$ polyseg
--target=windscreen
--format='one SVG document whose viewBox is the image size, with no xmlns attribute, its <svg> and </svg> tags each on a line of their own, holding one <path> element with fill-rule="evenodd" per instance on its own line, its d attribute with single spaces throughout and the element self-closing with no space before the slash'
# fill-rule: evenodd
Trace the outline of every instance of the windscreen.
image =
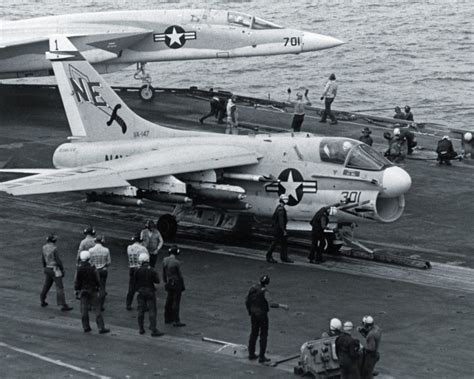
<svg viewBox="0 0 474 379">
<path fill-rule="evenodd" d="M 376 171 L 381 170 L 392 165 L 393 164 L 371 147 L 363 143 L 361 143 L 352 149 L 346 165 L 348 168 L 352 168 L 366 170 Z"/>
<path fill-rule="evenodd" d="M 282 27 L 278 25 L 260 18 L 249 15 L 244 13 L 238 12 L 228 12 L 228 23 L 233 24 L 260 30 L 263 29 L 281 29 Z"/>
</svg>

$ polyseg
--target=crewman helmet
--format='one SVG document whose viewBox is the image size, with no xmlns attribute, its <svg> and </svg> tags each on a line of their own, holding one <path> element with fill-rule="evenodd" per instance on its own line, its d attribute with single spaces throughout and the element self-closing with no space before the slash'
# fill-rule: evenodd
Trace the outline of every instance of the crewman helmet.
<svg viewBox="0 0 474 379">
<path fill-rule="evenodd" d="M 147 220 L 145 224 L 145 225 L 147 228 L 151 228 L 155 227 L 155 222 L 154 224 L 153 220 Z"/>
<path fill-rule="evenodd" d="M 270 282 L 270 277 L 268 275 L 264 275 L 260 277 L 260 283 L 265 286 L 269 284 Z"/>
<path fill-rule="evenodd" d="M 336 77 L 334 73 L 333 73 L 329 76 L 329 80 L 336 80 Z"/>
<path fill-rule="evenodd" d="M 132 237 L 132 241 L 135 242 L 142 242 L 142 239 L 140 234 L 138 233 L 136 234 Z"/>
<path fill-rule="evenodd" d="M 395 136 L 399 136 L 401 132 L 399 128 L 395 128 L 393 132 Z"/>
<path fill-rule="evenodd" d="M 340 330 L 342 329 L 342 325 L 341 321 L 337 318 L 332 318 L 330 321 L 330 330 L 334 331 L 335 330 Z"/>
<path fill-rule="evenodd" d="M 450 139 L 448 135 L 444 135 L 442 138 L 442 140 L 448 140 L 449 142 Z"/>
<path fill-rule="evenodd" d="M 80 252 L 80 260 L 84 262 L 90 259 L 90 252 L 86 250 Z"/>
<path fill-rule="evenodd" d="M 147 262 L 149 262 L 150 258 L 148 253 L 140 253 L 138 259 L 139 263 L 142 263 L 140 264 Z"/>
<path fill-rule="evenodd" d="M 350 321 L 345 321 L 343 325 L 343 327 L 344 331 L 349 332 L 353 330 L 353 323 Z"/>
<path fill-rule="evenodd" d="M 343 150 L 346 151 L 350 150 L 352 148 L 352 144 L 348 141 L 345 141 L 343 144 Z"/>
<path fill-rule="evenodd" d="M 84 229 L 83 234 L 88 235 L 94 236 L 96 233 L 96 232 L 93 227 L 93 226 L 90 225 L 88 226 Z"/>
<path fill-rule="evenodd" d="M 466 132 L 463 137 L 464 137 L 464 140 L 468 142 L 470 142 L 472 139 L 472 133 L 470 132 Z"/>
<path fill-rule="evenodd" d="M 284 194 L 282 194 L 281 196 L 280 194 L 279 200 L 280 202 L 285 204 L 288 203 L 289 199 L 289 196 Z"/>
<path fill-rule="evenodd" d="M 180 250 L 177 245 L 173 245 L 169 248 L 168 253 L 170 255 L 175 254 L 173 255 L 178 255 L 180 254 Z"/>
<path fill-rule="evenodd" d="M 409 112 L 411 110 L 410 106 L 406 105 L 404 108 L 405 112 Z"/>
<path fill-rule="evenodd" d="M 303 97 L 302 93 L 301 92 L 297 92 L 296 95 L 297 98 L 300 99 Z"/>
<path fill-rule="evenodd" d="M 364 325 L 373 325 L 374 321 L 373 317 L 369 315 L 363 317 L 362 321 Z"/>
<path fill-rule="evenodd" d="M 95 238 L 95 242 L 98 243 L 104 243 L 105 241 L 105 237 L 102 235 L 97 235 Z"/>
<path fill-rule="evenodd" d="M 57 241 L 57 237 L 54 233 L 50 233 L 52 234 L 49 234 L 47 238 L 47 242 L 50 242 L 55 243 Z"/>
</svg>

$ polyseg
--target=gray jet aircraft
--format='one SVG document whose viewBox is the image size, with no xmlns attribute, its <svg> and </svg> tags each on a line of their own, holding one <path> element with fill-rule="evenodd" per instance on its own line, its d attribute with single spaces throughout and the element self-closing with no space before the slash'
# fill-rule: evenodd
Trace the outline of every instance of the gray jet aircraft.
<svg viewBox="0 0 474 379">
<path fill-rule="evenodd" d="M 394 165 L 369 146 L 353 139 L 340 137 L 322 137 L 306 133 L 284 134 L 228 135 L 197 131 L 186 131 L 167 128 L 142 119 L 127 106 L 66 37 L 51 39 L 51 51 L 47 53 L 55 73 L 72 134 L 70 141 L 59 146 L 53 156 L 54 169 L 2 169 L 0 172 L 23 172 L 35 175 L 0 183 L 0 190 L 15 195 L 25 195 L 74 191 L 84 191 L 90 199 L 113 204 L 144 205 L 149 201 L 174 204 L 174 212 L 161 216 L 158 223 L 165 237 L 171 237 L 176 231 L 178 221 L 188 214 L 222 223 L 242 217 L 271 217 L 280 195 L 288 195 L 288 230 L 310 230 L 309 221 L 317 210 L 324 206 L 340 204 L 332 208 L 331 219 L 339 225 L 360 221 L 393 222 L 402 215 L 405 204 L 404 195 L 411 186 L 410 176 L 401 168 Z"/>
<path fill-rule="evenodd" d="M 327 36 L 283 27 L 255 16 L 235 11 L 187 9 L 178 10 L 156 10 L 120 11 L 74 14 L 44 17 L 15 21 L 0 21 L 0 78 L 52 75 L 51 63 L 44 58 L 44 52 L 48 50 L 50 35 L 66 35 L 83 55 L 99 72 L 104 73 L 116 71 L 136 63 L 137 67 L 135 78 L 144 82 L 139 95 L 145 100 L 151 100 L 154 94 L 149 74 L 144 70 L 147 62 L 245 57 L 285 54 L 297 54 L 325 49 L 341 45 L 343 41 Z"/>
</svg>

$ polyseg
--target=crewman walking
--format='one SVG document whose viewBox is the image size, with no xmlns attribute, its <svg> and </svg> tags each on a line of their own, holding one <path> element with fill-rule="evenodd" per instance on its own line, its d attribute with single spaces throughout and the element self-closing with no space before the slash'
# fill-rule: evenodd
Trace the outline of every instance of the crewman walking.
<svg viewBox="0 0 474 379">
<path fill-rule="evenodd" d="M 82 251 L 80 254 L 81 263 L 77 270 L 75 282 L 75 286 L 76 296 L 80 297 L 81 305 L 81 316 L 82 324 L 85 334 L 91 331 L 89 319 L 89 310 L 92 308 L 95 312 L 97 326 L 100 334 L 104 334 L 111 331 L 105 327 L 101 309 L 100 292 L 101 282 L 100 284 L 99 274 L 94 266 L 90 262 L 91 255 L 89 251 Z"/>
<path fill-rule="evenodd" d="M 312 227 L 311 238 L 311 248 L 310 253 L 308 257 L 309 262 L 318 264 L 323 262 L 323 252 L 325 248 L 326 244 L 326 239 L 324 231 L 328 222 L 328 211 L 330 207 L 325 206 L 319 209 L 315 214 L 310 222 Z M 315 252 L 316 254 L 316 260 L 315 257 Z"/>
<path fill-rule="evenodd" d="M 62 280 L 65 271 L 56 246 L 57 238 L 56 234 L 50 234 L 47 238 L 47 243 L 42 248 L 42 263 L 44 268 L 45 280 L 40 296 L 41 306 L 44 307 L 48 306 L 46 299 L 48 293 L 53 283 L 56 285 L 56 295 L 57 305 L 61 307 L 61 311 L 68 311 L 73 309 L 66 302 L 64 291 L 63 280 Z"/>
<path fill-rule="evenodd" d="M 260 363 L 266 363 L 271 360 L 265 356 L 267 345 L 267 341 L 269 324 L 268 315 L 269 309 L 269 304 L 266 298 L 265 294 L 267 290 L 266 286 L 270 283 L 270 279 L 268 275 L 263 275 L 258 283 L 254 285 L 250 288 L 246 298 L 245 304 L 251 320 L 251 331 L 248 348 L 249 356 L 248 355 L 249 360 L 254 360 L 258 358 Z M 270 307 L 275 308 L 282 308 L 288 311 L 288 306 L 284 304 L 272 303 Z M 260 339 L 260 348 L 258 357 L 255 353 L 256 343 L 258 336 Z"/>
<path fill-rule="evenodd" d="M 161 234 L 157 228 L 157 224 L 155 224 L 152 220 L 148 220 L 145 224 L 145 228 L 141 231 L 140 238 L 141 236 L 143 246 L 146 248 L 150 256 L 150 266 L 155 268 L 158 256 L 158 253 L 161 248 L 163 244 L 163 239 Z"/>
<path fill-rule="evenodd" d="M 132 310 L 132 304 L 135 292 L 136 292 L 135 283 L 135 274 L 136 270 L 140 267 L 139 258 L 141 253 L 148 254 L 147 249 L 141 244 L 142 240 L 140 234 L 135 234 L 132 238 L 133 243 L 127 247 L 127 253 L 129 269 L 129 283 L 128 290 L 126 298 L 126 310 Z"/>
<path fill-rule="evenodd" d="M 139 256 L 140 267 L 135 271 L 135 282 L 134 286 L 138 293 L 137 297 L 138 307 L 138 316 L 139 334 L 145 334 L 144 323 L 144 316 L 147 309 L 149 312 L 149 325 L 152 337 L 156 337 L 164 335 L 156 328 L 157 311 L 156 308 L 156 291 L 155 284 L 159 284 L 159 277 L 155 270 L 149 265 L 149 255 L 146 253 L 141 253 Z"/>
<path fill-rule="evenodd" d="M 96 232 L 92 226 L 88 226 L 84 229 L 83 234 L 85 235 L 84 239 L 80 242 L 77 255 L 77 260 L 78 266 L 80 263 L 80 253 L 83 251 L 88 251 L 93 247 L 95 246 L 95 236 Z"/>
<path fill-rule="evenodd" d="M 185 290 L 184 279 L 181 270 L 181 262 L 176 258 L 180 253 L 180 249 L 174 244 L 168 251 L 169 256 L 163 259 L 163 278 L 165 285 L 165 289 L 167 292 L 167 297 L 165 306 L 164 317 L 166 324 L 172 324 L 176 327 L 182 327 L 186 325 L 180 321 L 180 304 L 182 292 Z"/>
<path fill-rule="evenodd" d="M 358 327 L 359 333 L 364 337 L 366 341 L 363 350 L 363 354 L 361 370 L 361 379 L 373 379 L 373 371 L 376 363 L 380 358 L 379 349 L 382 333 L 381 329 L 376 325 L 374 324 L 374 320 L 372 316 L 368 315 L 363 317 L 362 323 L 362 327 Z"/>
<path fill-rule="evenodd" d="M 331 118 L 331 124 L 338 124 L 337 120 L 334 114 L 331 109 L 331 105 L 333 102 L 337 94 L 337 88 L 336 77 L 333 72 L 329 77 L 329 79 L 325 87 L 322 95 L 320 100 L 325 100 L 325 108 L 322 114 L 322 116 L 319 122 L 325 123 L 328 116 Z"/>
<path fill-rule="evenodd" d="M 279 202 L 278 206 L 276 208 L 272 217 L 273 240 L 267 252 L 266 257 L 267 262 L 271 263 L 275 263 L 277 262 L 272 255 L 275 248 L 278 243 L 280 244 L 281 248 L 280 258 L 282 262 L 289 263 L 293 263 L 293 261 L 288 258 L 287 251 L 287 213 L 285 207 L 289 200 L 289 196 L 282 194 L 284 195 L 280 195 Z"/>
<path fill-rule="evenodd" d="M 104 236 L 98 235 L 95 239 L 95 246 L 89 250 L 91 256 L 90 261 L 91 265 L 95 266 L 99 274 L 100 282 L 100 297 L 101 311 L 105 310 L 104 308 L 105 298 L 107 294 L 106 289 L 106 285 L 108 274 L 108 268 L 111 263 L 111 259 L 110 252 L 108 248 L 104 246 L 105 240 Z"/>
</svg>

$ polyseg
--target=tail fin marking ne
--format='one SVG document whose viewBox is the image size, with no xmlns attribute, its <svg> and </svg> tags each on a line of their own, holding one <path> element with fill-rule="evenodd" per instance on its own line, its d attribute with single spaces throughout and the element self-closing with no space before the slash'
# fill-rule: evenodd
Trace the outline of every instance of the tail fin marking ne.
<svg viewBox="0 0 474 379">
<path fill-rule="evenodd" d="M 196 135 L 201 133 L 176 130 L 160 126 L 150 122 L 140 117 L 132 111 L 80 53 L 66 36 L 58 36 L 50 38 L 50 51 L 46 53 L 46 57 L 51 61 L 72 133 L 72 140 L 93 142 L 94 141 L 137 139 L 186 136 Z"/>
</svg>

